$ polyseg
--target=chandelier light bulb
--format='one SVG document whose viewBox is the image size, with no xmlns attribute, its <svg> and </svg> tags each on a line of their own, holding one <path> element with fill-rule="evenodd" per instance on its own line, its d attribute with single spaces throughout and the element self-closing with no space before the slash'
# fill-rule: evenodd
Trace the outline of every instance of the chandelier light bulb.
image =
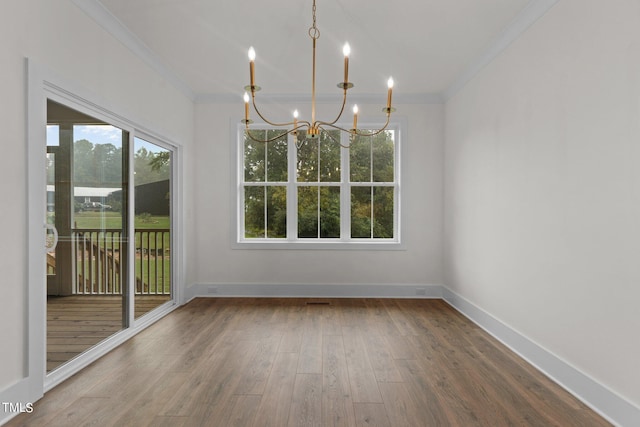
<svg viewBox="0 0 640 427">
<path fill-rule="evenodd" d="M 390 77 L 387 82 L 388 88 L 391 89 L 392 89 L 394 85 L 394 81 L 392 77 Z"/>
<path fill-rule="evenodd" d="M 343 47 L 343 53 L 345 57 L 347 57 L 349 56 L 351 51 L 350 46 L 348 43 L 345 43 Z"/>
<path fill-rule="evenodd" d="M 357 104 L 354 104 L 353 108 L 353 112 L 354 114 L 358 114 L 359 110 Z"/>
<path fill-rule="evenodd" d="M 243 97 L 243 99 L 245 103 L 249 103 L 250 99 L 248 94 L 245 90 Z"/>
<path fill-rule="evenodd" d="M 248 51 L 248 57 L 250 61 L 254 61 L 256 56 L 255 49 L 252 47 L 250 47 Z"/>
<path fill-rule="evenodd" d="M 299 116 L 299 113 L 297 109 L 295 111 L 294 109 L 293 116 L 296 120 Z"/>
</svg>

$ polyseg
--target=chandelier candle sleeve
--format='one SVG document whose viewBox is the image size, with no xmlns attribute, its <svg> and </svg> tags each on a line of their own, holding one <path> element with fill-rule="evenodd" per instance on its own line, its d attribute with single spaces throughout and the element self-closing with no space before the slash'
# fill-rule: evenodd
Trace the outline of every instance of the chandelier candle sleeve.
<svg viewBox="0 0 640 427">
<path fill-rule="evenodd" d="M 245 91 L 243 97 L 245 105 L 245 120 L 248 124 L 249 118 L 249 96 L 247 92 Z"/>
<path fill-rule="evenodd" d="M 255 85 L 255 66 L 254 66 L 256 54 L 254 48 L 252 47 L 251 46 L 248 52 L 248 56 L 250 61 L 250 82 L 252 90 L 253 92 Z"/>
<path fill-rule="evenodd" d="M 348 82 L 348 73 L 349 63 L 350 47 L 348 43 L 345 43 L 344 48 L 343 46 L 344 62 L 344 81 L 345 87 Z M 346 91 L 346 86 L 345 89 Z"/>
<path fill-rule="evenodd" d="M 354 113 L 353 120 L 353 127 L 354 133 L 357 129 L 357 122 L 358 112 L 358 108 L 357 104 L 353 106 L 353 115 Z"/>
</svg>

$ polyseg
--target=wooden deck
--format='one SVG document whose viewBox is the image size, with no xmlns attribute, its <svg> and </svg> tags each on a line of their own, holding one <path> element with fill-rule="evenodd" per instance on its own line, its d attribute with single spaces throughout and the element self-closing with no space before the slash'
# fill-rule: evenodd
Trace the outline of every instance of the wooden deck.
<svg viewBox="0 0 640 427">
<path fill-rule="evenodd" d="M 441 300 L 394 300 L 360 299 L 319 300 L 301 299 L 216 299 L 200 298 L 180 307 L 49 392 L 35 404 L 33 413 L 17 415 L 7 426 L 212 426 L 463 426 L 591 426 L 610 426 L 606 421 Z"/>
<path fill-rule="evenodd" d="M 49 297 L 47 301 L 47 372 L 52 370 L 118 331 L 122 329 L 122 298 L 118 296 L 81 296 Z M 170 296 L 135 296 L 135 317 L 137 318 L 169 300 Z"/>
</svg>

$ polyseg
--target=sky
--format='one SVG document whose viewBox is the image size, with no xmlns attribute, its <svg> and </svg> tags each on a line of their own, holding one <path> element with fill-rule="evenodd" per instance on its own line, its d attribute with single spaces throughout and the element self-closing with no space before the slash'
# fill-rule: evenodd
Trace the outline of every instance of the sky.
<svg viewBox="0 0 640 427">
<path fill-rule="evenodd" d="M 122 130 L 116 127 L 109 125 L 76 125 L 74 128 L 74 141 L 85 139 L 95 144 L 112 144 L 117 147 L 121 147 Z M 58 125 L 47 125 L 47 146 L 59 146 Z M 135 140 L 135 152 L 144 147 L 148 151 L 156 153 L 166 150 L 156 145 L 136 137 Z"/>
</svg>

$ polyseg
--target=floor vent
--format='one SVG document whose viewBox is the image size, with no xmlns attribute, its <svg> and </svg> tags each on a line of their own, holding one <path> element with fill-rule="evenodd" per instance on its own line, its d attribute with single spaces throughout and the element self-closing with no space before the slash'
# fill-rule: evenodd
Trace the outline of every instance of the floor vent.
<svg viewBox="0 0 640 427">
<path fill-rule="evenodd" d="M 326 301 L 308 301 L 307 300 L 306 305 L 330 305 L 330 302 Z"/>
</svg>

